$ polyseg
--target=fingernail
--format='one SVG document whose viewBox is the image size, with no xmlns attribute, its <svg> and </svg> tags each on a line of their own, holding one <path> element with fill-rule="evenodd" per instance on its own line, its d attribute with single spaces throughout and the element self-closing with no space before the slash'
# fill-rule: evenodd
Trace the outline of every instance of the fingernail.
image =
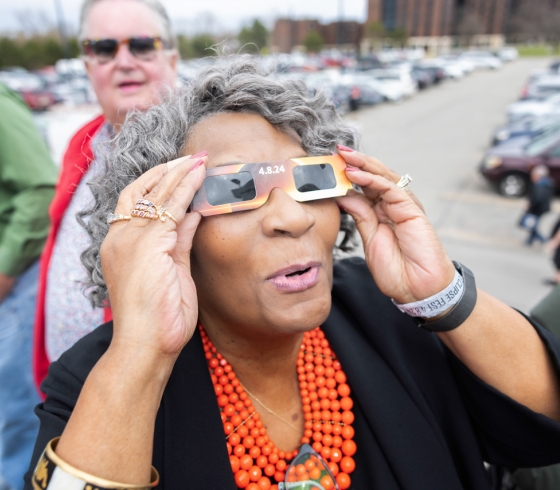
<svg viewBox="0 0 560 490">
<path fill-rule="evenodd" d="M 200 152 L 195 154 L 191 156 L 191 159 L 200 158 L 201 158 L 208 155 L 208 151 L 202 151 Z"/>
<path fill-rule="evenodd" d="M 347 147 L 343 145 L 338 144 L 336 145 L 339 150 L 348 152 L 352 152 L 355 151 L 351 148 Z"/>
<path fill-rule="evenodd" d="M 355 172 L 360 170 L 360 169 L 356 167 L 350 166 L 347 165 L 345 169 L 348 172 Z"/>
<path fill-rule="evenodd" d="M 193 166 L 191 169 L 191 171 L 193 171 L 200 167 L 203 163 L 203 160 L 201 159 L 199 159 Z"/>
</svg>

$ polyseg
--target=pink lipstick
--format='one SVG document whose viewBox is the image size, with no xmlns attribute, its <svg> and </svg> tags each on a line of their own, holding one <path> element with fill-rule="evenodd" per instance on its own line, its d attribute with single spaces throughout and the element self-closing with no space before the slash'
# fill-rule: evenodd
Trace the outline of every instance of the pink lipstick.
<svg viewBox="0 0 560 490">
<path fill-rule="evenodd" d="M 318 283 L 319 270 L 321 266 L 321 262 L 310 262 L 305 264 L 295 264 L 287 268 L 282 269 L 278 271 L 271 276 L 267 278 L 267 281 L 273 284 L 278 290 L 289 292 L 300 292 L 310 288 Z"/>
</svg>

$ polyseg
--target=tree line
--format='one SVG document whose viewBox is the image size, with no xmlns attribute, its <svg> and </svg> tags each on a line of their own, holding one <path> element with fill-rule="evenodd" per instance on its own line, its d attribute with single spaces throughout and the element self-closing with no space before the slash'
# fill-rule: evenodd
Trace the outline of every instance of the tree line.
<svg viewBox="0 0 560 490">
<path fill-rule="evenodd" d="M 0 68 L 15 67 L 22 67 L 29 70 L 34 70 L 53 65 L 60 59 L 67 58 L 74 58 L 80 56 L 80 47 L 77 37 L 72 37 L 63 42 L 56 31 L 50 31 L 43 34 L 34 34 L 30 36 L 21 36 L 14 37 L 0 36 Z M 267 52 L 269 44 L 269 31 L 261 21 L 255 19 L 251 24 L 243 27 L 234 39 L 223 39 L 207 34 L 198 34 L 194 36 L 187 36 L 183 34 L 177 35 L 178 50 L 182 59 L 198 58 L 213 55 L 212 47 L 216 47 L 225 42 L 234 45 L 239 52 L 255 53 L 260 52 Z"/>
</svg>

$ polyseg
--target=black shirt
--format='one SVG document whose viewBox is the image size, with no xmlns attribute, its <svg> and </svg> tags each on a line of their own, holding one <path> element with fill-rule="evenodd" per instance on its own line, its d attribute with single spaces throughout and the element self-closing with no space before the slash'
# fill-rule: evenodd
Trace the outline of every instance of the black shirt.
<svg viewBox="0 0 560 490">
<path fill-rule="evenodd" d="M 432 334 L 420 329 L 379 291 L 362 259 L 353 258 L 340 261 L 334 268 L 333 305 L 329 316 L 322 327 L 348 378 L 354 400 L 356 456 L 356 470 L 351 474 L 353 490 L 488 490 L 490 486 L 482 461 L 510 467 L 533 467 L 560 462 L 560 424 L 519 404 L 477 378 Z M 160 488 L 167 490 L 235 489 L 218 407 L 198 330 L 179 356 L 165 390 L 156 420 L 153 461 L 161 476 Z M 48 441 L 62 433 L 89 372 L 106 350 L 111 340 L 112 324 L 108 323 L 86 336 L 52 365 L 42 387 L 47 400 L 36 409 L 41 425 L 31 465 L 32 470 Z M 539 326 L 535 326 L 560 372 L 560 341 Z M 32 490 L 28 472 L 24 489 Z"/>
</svg>

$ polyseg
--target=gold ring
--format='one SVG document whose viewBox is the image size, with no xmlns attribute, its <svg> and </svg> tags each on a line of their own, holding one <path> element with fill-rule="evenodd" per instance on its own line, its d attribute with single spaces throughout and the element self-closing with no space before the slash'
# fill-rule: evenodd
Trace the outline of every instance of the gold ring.
<svg viewBox="0 0 560 490">
<path fill-rule="evenodd" d="M 107 216 L 107 221 L 106 219 L 107 224 L 111 225 L 112 224 L 121 221 L 127 221 L 131 219 L 133 217 L 127 215 L 110 213 Z"/>
<path fill-rule="evenodd" d="M 130 212 L 131 217 L 143 218 L 147 219 L 156 220 L 160 219 L 163 223 L 169 218 L 178 225 L 177 221 L 163 206 L 159 206 L 152 202 L 144 199 L 139 199 L 136 203 L 133 210 Z"/>
</svg>

